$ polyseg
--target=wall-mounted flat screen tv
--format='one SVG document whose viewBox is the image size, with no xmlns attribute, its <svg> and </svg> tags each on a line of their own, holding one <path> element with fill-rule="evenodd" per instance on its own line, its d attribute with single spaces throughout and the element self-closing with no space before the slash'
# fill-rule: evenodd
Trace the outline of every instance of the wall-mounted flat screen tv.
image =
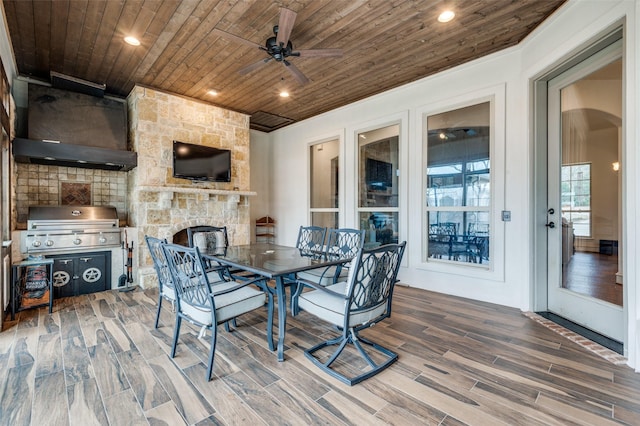
<svg viewBox="0 0 640 426">
<path fill-rule="evenodd" d="M 173 177 L 200 181 L 227 182 L 231 182 L 231 152 L 230 150 L 192 144 L 178 141 L 173 141 Z"/>
<path fill-rule="evenodd" d="M 366 158 L 366 184 L 372 189 L 384 190 L 393 186 L 393 167 L 392 163 L 377 160 L 370 158 Z"/>
</svg>

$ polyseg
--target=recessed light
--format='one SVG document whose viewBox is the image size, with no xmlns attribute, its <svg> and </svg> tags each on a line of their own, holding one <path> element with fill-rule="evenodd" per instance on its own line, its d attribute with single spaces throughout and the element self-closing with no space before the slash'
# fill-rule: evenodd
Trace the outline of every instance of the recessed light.
<svg viewBox="0 0 640 426">
<path fill-rule="evenodd" d="M 289 97 L 290 96 L 288 92 L 284 91 L 280 92 L 279 96 L 285 98 Z"/>
<path fill-rule="evenodd" d="M 450 21 L 454 19 L 455 15 L 454 11 L 448 10 L 443 12 L 438 16 L 438 21 L 442 23 L 445 23 Z"/>
<path fill-rule="evenodd" d="M 212 96 L 217 96 L 218 94 L 219 93 L 215 90 L 209 90 L 207 93 Z"/>
<path fill-rule="evenodd" d="M 124 38 L 124 41 L 128 44 L 132 45 L 133 46 L 138 46 L 141 44 L 139 40 L 136 38 L 132 36 L 128 36 Z"/>
</svg>

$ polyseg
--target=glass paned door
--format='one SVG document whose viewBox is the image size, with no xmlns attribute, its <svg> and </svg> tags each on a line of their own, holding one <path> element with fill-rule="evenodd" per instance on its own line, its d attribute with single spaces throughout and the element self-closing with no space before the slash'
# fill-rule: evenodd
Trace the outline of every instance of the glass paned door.
<svg viewBox="0 0 640 426">
<path fill-rule="evenodd" d="M 547 236 L 547 278 L 548 310 L 596 332 L 622 342 L 624 338 L 623 293 L 620 257 L 623 247 L 618 244 L 622 233 L 621 206 L 622 180 L 620 175 L 624 168 L 619 155 L 622 142 L 623 96 L 621 45 L 619 40 L 548 82 L 548 106 L 547 223 L 544 231 Z"/>
</svg>

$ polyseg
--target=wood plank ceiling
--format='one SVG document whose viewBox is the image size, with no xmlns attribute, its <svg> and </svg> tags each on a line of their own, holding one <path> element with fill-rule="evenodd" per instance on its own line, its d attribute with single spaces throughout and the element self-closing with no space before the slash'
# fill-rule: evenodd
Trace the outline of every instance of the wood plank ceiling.
<svg viewBox="0 0 640 426">
<path fill-rule="evenodd" d="M 252 115 L 251 128 L 269 131 L 376 94 L 517 44 L 566 0 L 257 0 L 252 1 L 206 0 L 98 0 L 46 1 L 2 0 L 19 74 L 49 82 L 51 71 L 106 85 L 108 94 L 125 97 L 138 84 L 201 100 L 229 109 Z M 243 76 L 237 71 L 268 56 L 265 52 L 212 31 L 218 29 L 261 45 L 273 34 L 273 26 L 278 24 L 281 6 L 297 13 L 290 39 L 295 49 L 343 49 L 341 58 L 295 57 L 289 59 L 311 82 L 301 85 L 281 63 L 272 61 Z M 445 25 L 437 21 L 438 14 L 446 8 L 454 9 L 457 18 Z M 137 48 L 129 45 L 122 40 L 128 35 L 136 36 L 142 43 Z M 290 92 L 290 98 L 278 97 L 281 89 Z M 218 96 L 209 95 L 209 90 L 217 90 Z"/>
</svg>

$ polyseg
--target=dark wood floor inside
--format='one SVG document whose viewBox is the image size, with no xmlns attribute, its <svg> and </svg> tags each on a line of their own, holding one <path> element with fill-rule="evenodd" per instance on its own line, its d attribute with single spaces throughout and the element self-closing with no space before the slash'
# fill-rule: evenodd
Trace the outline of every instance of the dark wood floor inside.
<svg viewBox="0 0 640 426">
<path fill-rule="evenodd" d="M 623 305 L 623 286 L 616 283 L 616 274 L 619 270 L 618 265 L 618 256 L 586 252 L 575 252 L 570 261 L 563 271 L 563 287 L 567 289 L 621 306 Z"/>
<path fill-rule="evenodd" d="M 157 292 L 151 290 L 122 293 L 111 291 L 58 300 L 51 315 L 44 309 L 22 311 L 0 334 L 0 425 L 80 425 L 195 424 L 308 425 L 312 424 L 361 425 L 575 425 L 640 424 L 640 375 L 625 366 L 614 365 L 521 314 L 518 310 L 400 286 L 395 292 L 393 317 L 362 334 L 398 352 L 399 360 L 382 373 L 351 388 L 323 373 L 304 357 L 303 349 L 336 334 L 335 330 L 303 313 L 287 322 L 285 361 L 278 363 L 275 354 L 267 349 L 265 334 L 266 315 L 260 311 L 240 318 L 234 332 L 221 331 L 212 382 L 205 381 L 206 345 L 196 337 L 197 331 L 185 326 L 175 359 L 168 356 L 174 318 L 169 304 L 163 305 L 161 327 L 153 329 Z"/>
</svg>

